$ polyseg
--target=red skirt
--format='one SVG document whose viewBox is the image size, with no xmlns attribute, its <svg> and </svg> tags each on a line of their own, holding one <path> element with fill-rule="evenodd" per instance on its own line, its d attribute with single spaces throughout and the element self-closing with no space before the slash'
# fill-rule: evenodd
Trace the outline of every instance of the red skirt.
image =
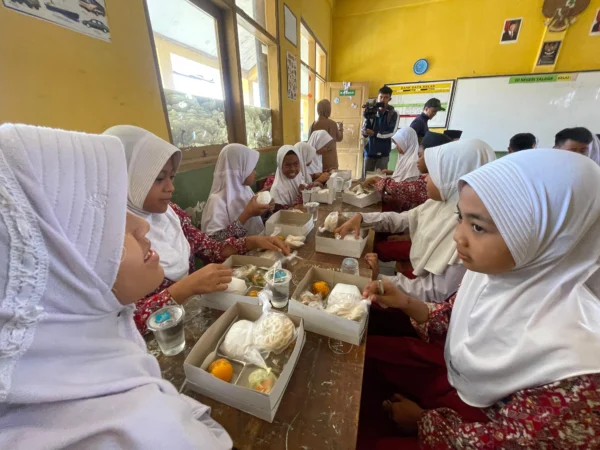
<svg viewBox="0 0 600 450">
<path fill-rule="evenodd" d="M 382 409 L 382 403 L 395 393 L 399 393 L 412 400 L 425 409 L 434 409 L 444 407 L 450 408 L 459 413 L 465 420 L 473 422 L 487 422 L 487 417 L 480 409 L 469 406 L 463 402 L 448 381 L 443 346 L 424 342 L 420 339 L 408 337 L 369 336 L 367 343 L 367 354 L 364 373 L 357 447 L 358 450 L 390 450 L 419 448 L 417 437 L 401 437 L 393 421 Z"/>
</svg>

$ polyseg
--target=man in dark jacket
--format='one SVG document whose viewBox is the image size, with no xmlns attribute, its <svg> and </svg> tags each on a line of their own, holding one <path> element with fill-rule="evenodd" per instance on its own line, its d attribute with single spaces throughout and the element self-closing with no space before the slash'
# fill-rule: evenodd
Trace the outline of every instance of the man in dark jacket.
<svg viewBox="0 0 600 450">
<path fill-rule="evenodd" d="M 420 142 L 422 139 L 429 130 L 428 121 L 432 119 L 436 116 L 439 111 L 445 111 L 441 104 L 440 100 L 436 98 L 431 98 L 426 102 L 424 106 L 423 111 L 418 117 L 414 119 L 410 126 L 415 130 Z"/>
<path fill-rule="evenodd" d="M 389 103 L 391 101 L 392 91 L 388 86 L 384 86 L 379 91 L 377 102 L 385 104 L 378 108 L 376 115 L 363 114 L 365 119 L 363 125 L 362 132 L 363 136 L 367 139 L 364 150 L 364 158 L 363 177 L 365 177 L 367 172 L 375 171 L 377 169 L 387 169 L 392 143 L 391 139 L 397 129 L 398 114 Z"/>
</svg>

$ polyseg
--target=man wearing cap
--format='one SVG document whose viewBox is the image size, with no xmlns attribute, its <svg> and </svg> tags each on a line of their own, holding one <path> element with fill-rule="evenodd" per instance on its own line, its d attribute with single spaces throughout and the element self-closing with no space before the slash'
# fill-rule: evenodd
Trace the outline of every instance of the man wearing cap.
<svg viewBox="0 0 600 450">
<path fill-rule="evenodd" d="M 434 118 L 439 111 L 445 111 L 441 104 L 440 100 L 436 98 L 431 98 L 425 103 L 423 111 L 416 119 L 414 119 L 410 126 L 416 131 L 419 140 L 421 140 L 429 130 L 428 121 Z"/>
</svg>

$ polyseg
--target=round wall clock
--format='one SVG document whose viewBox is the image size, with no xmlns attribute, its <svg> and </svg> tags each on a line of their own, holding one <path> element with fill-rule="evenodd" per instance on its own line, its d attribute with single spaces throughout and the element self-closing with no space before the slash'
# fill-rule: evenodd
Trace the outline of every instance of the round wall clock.
<svg viewBox="0 0 600 450">
<path fill-rule="evenodd" d="M 425 59 L 420 59 L 415 62 L 415 63 L 413 67 L 413 70 L 416 75 L 423 75 L 428 69 L 429 64 L 427 60 Z"/>
</svg>

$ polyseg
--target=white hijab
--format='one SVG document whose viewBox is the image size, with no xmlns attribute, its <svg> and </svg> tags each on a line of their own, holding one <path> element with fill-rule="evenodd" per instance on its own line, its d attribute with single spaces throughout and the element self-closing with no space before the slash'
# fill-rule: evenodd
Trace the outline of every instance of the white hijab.
<svg viewBox="0 0 600 450">
<path fill-rule="evenodd" d="M 456 206 L 458 198 L 458 180 L 465 175 L 495 159 L 495 154 L 490 146 L 481 140 L 462 140 L 427 149 L 425 153 L 425 161 L 429 172 L 429 176 L 441 193 L 442 201 L 427 200 L 423 205 L 408 211 L 409 225 L 412 244 L 410 254 L 414 275 L 421 276 L 430 273 L 438 275 L 444 272 L 446 266 L 458 263 L 456 247 L 453 237 L 456 224 Z"/>
<path fill-rule="evenodd" d="M 0 448 L 15 449 L 109 448 L 125 442 L 128 449 L 167 448 L 230 448 L 232 444 L 225 431 L 211 419 L 207 407 L 189 398 L 180 396 L 172 384 L 163 379 L 156 359 L 147 353 L 145 344 L 133 322 L 134 306 L 121 306 L 111 290 L 117 275 L 123 251 L 126 209 L 127 175 L 122 145 L 115 138 L 20 125 L 7 124 L 0 127 L 0 258 L 3 268 L 0 272 L 0 355 Z"/>
<path fill-rule="evenodd" d="M 304 162 L 301 169 L 304 179 L 306 183 L 311 183 L 312 181 L 311 173 L 309 169 L 310 165 L 314 164 L 315 157 L 317 156 L 316 149 L 309 144 L 304 142 L 298 142 L 294 147 L 301 156 Z"/>
<path fill-rule="evenodd" d="M 588 157 L 592 159 L 594 161 L 599 165 L 600 165 L 600 138 L 595 134 L 594 133 L 592 142 L 590 145 L 588 153 Z"/>
<path fill-rule="evenodd" d="M 250 200 L 254 197 L 254 193 L 250 187 L 243 185 L 244 181 L 254 171 L 259 159 L 259 152 L 240 144 L 229 144 L 223 148 L 218 159 L 213 176 L 213 181 L 209 198 L 203 211 L 201 227 L 204 232 L 210 235 L 225 229 L 231 224 L 235 222 L 242 213 Z M 251 217 L 244 226 L 250 236 L 258 235 L 264 231 L 264 226 L 261 217 Z"/>
<path fill-rule="evenodd" d="M 399 182 L 407 180 L 411 180 L 419 177 L 420 173 L 417 166 L 419 145 L 417 133 L 410 127 L 405 127 L 397 130 L 392 138 L 393 142 L 400 146 L 398 149 L 399 151 L 398 159 L 392 178 L 394 181 Z M 401 154 L 400 148 L 403 152 Z"/>
<path fill-rule="evenodd" d="M 272 186 L 270 192 L 276 204 L 285 205 L 292 205 L 296 204 L 300 191 L 299 189 L 300 185 L 306 184 L 301 170 L 294 179 L 290 179 L 285 176 L 282 171 L 283 161 L 287 153 L 291 151 L 295 153 L 299 159 L 301 168 L 305 165 L 302 156 L 294 146 L 289 145 L 285 145 L 278 150 L 277 157 L 277 172 Z"/>
<path fill-rule="evenodd" d="M 321 150 L 321 149 L 334 139 L 331 136 L 327 131 L 323 130 L 313 131 L 308 140 L 308 144 L 310 145 L 317 151 Z M 309 167 L 309 174 L 322 173 L 323 171 L 322 155 L 317 155 L 317 156 Z"/>
<path fill-rule="evenodd" d="M 462 178 L 478 195 L 488 210 L 516 262 L 515 269 L 500 275 L 489 275 L 467 271 L 459 290 L 452 314 L 445 350 L 449 380 L 466 403 L 478 407 L 486 407 L 519 390 L 537 387 L 579 375 L 600 373 L 600 301 L 598 294 L 600 243 L 600 196 L 600 168 L 581 155 L 545 149 L 535 149 L 509 155 Z"/>
<path fill-rule="evenodd" d="M 160 257 L 160 263 L 165 272 L 165 277 L 172 281 L 179 281 L 189 274 L 190 246 L 183 232 L 179 218 L 170 206 L 164 214 L 150 213 L 144 211 L 143 204 L 155 180 L 168 160 L 173 158 L 174 168 L 177 172 L 181 159 L 181 150 L 146 130 L 135 126 L 125 125 L 119 125 L 106 130 L 103 134 L 117 137 L 122 143 L 126 153 L 128 176 L 128 210 L 149 222 L 150 230 L 147 236 Z"/>
</svg>

